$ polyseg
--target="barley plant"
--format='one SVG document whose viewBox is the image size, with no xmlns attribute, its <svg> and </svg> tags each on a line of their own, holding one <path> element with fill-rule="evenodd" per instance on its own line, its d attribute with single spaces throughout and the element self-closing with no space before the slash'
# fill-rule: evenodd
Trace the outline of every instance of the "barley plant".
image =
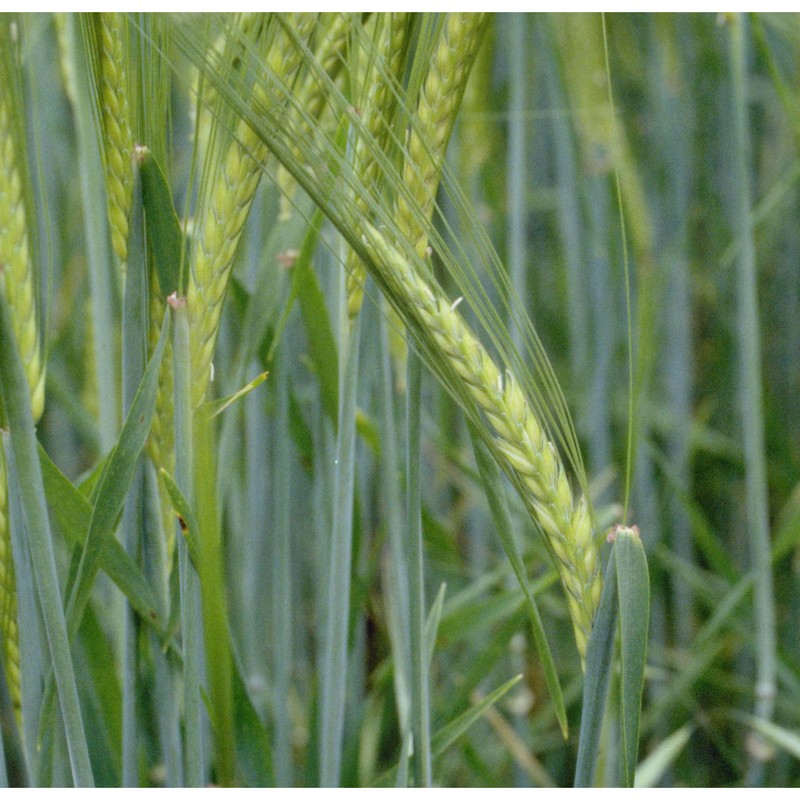
<svg viewBox="0 0 800 800">
<path fill-rule="evenodd" d="M 0 786 L 253 787 L 796 786 L 800 785 L 800 583 L 800 238 L 795 222 L 800 204 L 800 20 L 797 16 L 329 12 L 214 14 L 4 14 L 0 31 Z"/>
</svg>

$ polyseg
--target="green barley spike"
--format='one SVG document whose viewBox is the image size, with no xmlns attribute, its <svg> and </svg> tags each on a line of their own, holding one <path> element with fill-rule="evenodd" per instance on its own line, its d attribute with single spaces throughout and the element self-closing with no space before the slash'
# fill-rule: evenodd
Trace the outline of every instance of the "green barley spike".
<svg viewBox="0 0 800 800">
<path fill-rule="evenodd" d="M 408 15 L 404 13 L 382 14 L 377 56 L 383 63 L 385 73 L 374 68 L 364 77 L 371 85 L 362 115 L 371 142 L 360 137 L 355 146 L 354 169 L 367 192 L 354 197 L 354 203 L 358 213 L 364 217 L 369 211 L 368 195 L 379 192 L 378 182 L 380 175 L 379 163 L 374 154 L 374 148 L 385 150 L 390 141 L 395 105 L 391 81 L 401 82 L 406 48 Z M 366 269 L 354 251 L 349 250 L 347 261 L 347 282 L 348 314 L 351 321 L 358 313 L 362 304 Z"/>
<path fill-rule="evenodd" d="M 0 88 L 0 292 L 4 293 L 12 313 L 12 324 L 29 386 L 33 419 L 38 422 L 43 412 L 45 373 L 40 350 L 34 269 L 30 254 L 23 184 L 24 173 L 18 162 L 18 132 L 14 124 L 16 108 L 11 76 L 4 73 Z M 18 632 L 16 610 L 16 592 L 8 515 L 5 465 L 0 450 L 0 631 L 3 643 L 3 655 L 9 691 L 19 718 L 21 690 L 20 685 Z"/>
<path fill-rule="evenodd" d="M 212 376 L 212 359 L 224 300 L 239 240 L 257 189 L 268 152 L 267 147 L 247 123 L 241 120 L 212 181 L 205 211 L 200 222 L 200 230 L 194 247 L 187 292 L 187 303 L 190 323 L 193 385 L 193 406 L 198 407 L 203 400 Z M 289 85 L 296 75 L 301 62 L 301 52 L 294 47 L 290 37 L 281 25 L 276 25 L 267 56 L 267 64 L 271 72 Z M 312 14 L 291 14 L 286 17 L 301 38 L 308 38 L 317 18 Z M 257 82 L 253 92 L 256 100 L 263 102 L 266 95 Z"/>
<path fill-rule="evenodd" d="M 100 55 L 100 93 L 104 138 L 104 150 L 109 221 L 114 249 L 123 265 L 127 260 L 128 218 L 131 204 L 133 177 L 131 158 L 133 146 L 127 90 L 127 81 L 124 51 L 124 16 L 118 13 L 101 13 L 98 20 Z"/>
<path fill-rule="evenodd" d="M 531 515 L 539 524 L 565 590 L 579 654 L 584 658 L 602 587 L 599 552 L 593 535 L 589 505 L 585 498 L 574 496 L 559 455 L 543 428 L 519 384 L 509 371 L 503 373 L 467 325 L 454 305 L 422 277 L 407 258 L 368 223 L 364 227 L 364 242 L 374 252 L 377 265 L 395 295 L 445 359 L 488 424 L 501 465 L 516 484 Z"/>
</svg>

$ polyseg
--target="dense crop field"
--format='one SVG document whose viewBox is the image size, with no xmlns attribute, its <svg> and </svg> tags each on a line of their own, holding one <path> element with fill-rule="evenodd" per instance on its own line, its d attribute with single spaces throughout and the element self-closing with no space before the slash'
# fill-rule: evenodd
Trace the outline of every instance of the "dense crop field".
<svg viewBox="0 0 800 800">
<path fill-rule="evenodd" d="M 791 15 L 165 14 L 2 14 L 0 36 L 0 786 L 797 786 L 800 782 L 800 162 L 800 17 Z"/>
</svg>

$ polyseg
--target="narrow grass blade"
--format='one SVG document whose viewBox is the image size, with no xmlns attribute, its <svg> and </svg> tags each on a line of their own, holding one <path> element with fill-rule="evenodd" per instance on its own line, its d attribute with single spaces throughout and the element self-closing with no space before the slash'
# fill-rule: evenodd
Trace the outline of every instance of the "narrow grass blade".
<svg viewBox="0 0 800 800">
<path fill-rule="evenodd" d="M 292 522 L 291 507 L 291 442 L 288 434 L 289 378 L 287 371 L 288 360 L 284 351 L 277 353 L 275 391 L 276 395 L 275 434 L 273 441 L 273 498 L 272 601 L 273 634 L 276 645 L 273 650 L 273 669 L 275 690 L 273 756 L 277 786 L 292 786 L 294 781 L 291 742 L 292 722 L 289 702 L 292 680 L 294 642 L 292 561 L 291 550 Z"/>
<path fill-rule="evenodd" d="M 620 649 L 621 711 L 623 774 L 626 786 L 633 786 L 637 761 L 641 704 L 647 648 L 650 604 L 648 567 L 642 543 L 636 528 L 617 528 L 615 543 L 620 629 Z"/>
<path fill-rule="evenodd" d="M 338 390 L 338 354 L 325 299 L 316 275 L 311 266 L 309 253 L 308 261 L 305 257 L 296 264 L 295 283 L 298 292 L 297 297 L 309 341 L 309 348 L 320 382 L 320 391 L 324 409 L 333 422 L 337 424 Z M 316 237 L 311 226 L 308 234 L 310 245 L 316 242 Z"/>
<path fill-rule="evenodd" d="M 74 55 L 75 119 L 77 134 L 80 196 L 83 207 L 83 226 L 92 299 L 91 303 L 95 366 L 97 377 L 97 400 L 99 411 L 99 429 L 101 446 L 104 453 L 111 449 L 117 437 L 118 421 L 117 359 L 114 352 L 115 332 L 114 311 L 119 308 L 117 289 L 112 271 L 113 260 L 111 252 L 106 209 L 102 161 L 95 126 L 94 110 L 92 104 L 90 57 L 88 43 L 80 33 L 81 22 L 77 13 L 68 16 L 67 27 Z"/>
<path fill-rule="evenodd" d="M 233 693 L 236 754 L 239 766 L 249 786 L 256 788 L 261 788 L 274 785 L 270 738 L 256 713 L 238 669 L 234 667 L 233 676 Z"/>
<path fill-rule="evenodd" d="M 434 652 L 444 605 L 446 590 L 447 586 L 443 583 L 438 591 L 425 622 L 424 635 L 425 659 L 429 671 Z"/>
<path fill-rule="evenodd" d="M 436 758 L 441 755 L 480 718 L 484 715 L 487 709 L 494 705 L 517 684 L 522 680 L 523 675 L 517 675 L 488 694 L 477 703 L 442 728 L 433 735 L 431 744 L 432 756 Z M 375 787 L 395 785 L 398 772 L 397 765 L 382 775 L 375 783 Z"/>
<path fill-rule="evenodd" d="M 800 735 L 781 726 L 751 715 L 741 714 L 734 715 L 774 745 L 787 752 L 795 758 L 800 760 Z"/>
<path fill-rule="evenodd" d="M 184 657 L 183 663 L 184 738 L 185 780 L 188 787 L 197 787 L 205 785 L 207 772 L 204 758 L 202 701 L 200 688 L 202 664 L 202 615 L 201 588 L 198 573 L 190 558 L 186 540 L 178 534 L 178 550 L 180 615 Z M 173 355 L 174 387 L 174 411 L 176 482 L 191 508 L 194 485 L 194 465 L 191 360 L 188 313 L 182 297 L 172 304 L 170 316 L 174 315 Z"/>
<path fill-rule="evenodd" d="M 64 610 L 62 603 L 42 478 L 37 455 L 37 445 L 26 377 L 19 356 L 5 292 L 0 290 L 0 391 L 5 419 L 8 426 L 6 457 L 11 491 L 18 491 L 25 520 L 35 581 L 38 591 L 67 741 L 73 778 L 76 786 L 90 787 L 94 784 L 81 710 L 79 704 Z"/>
<path fill-rule="evenodd" d="M 407 788 L 409 777 L 409 763 L 411 755 L 411 750 L 413 739 L 410 730 L 403 739 L 400 756 L 399 764 L 396 770 L 396 776 L 394 784 L 395 788 Z"/>
<path fill-rule="evenodd" d="M 124 286 L 122 332 L 122 393 L 123 415 L 127 415 L 132 407 L 146 368 L 148 337 L 148 264 L 140 168 L 134 161 L 134 180 L 128 242 L 128 263 Z M 122 670 L 123 711 L 122 716 L 122 786 L 134 787 L 139 785 L 137 748 L 137 674 L 138 670 L 137 622 L 131 607 L 125 607 L 124 612 Z M 144 520 L 144 464 L 138 456 L 134 461 L 130 487 L 124 498 L 121 537 L 126 553 L 135 561 L 137 557 Z"/>
<path fill-rule="evenodd" d="M 70 589 L 66 612 L 66 619 L 69 638 L 73 640 L 80 626 L 104 553 L 112 546 L 113 534 L 135 472 L 137 462 L 145 443 L 154 410 L 159 369 L 169 331 L 169 319 L 165 319 L 159 341 L 138 388 L 118 441 L 105 464 L 96 491 L 96 497 L 75 578 Z M 45 696 L 40 722 L 40 735 L 52 722 L 52 676 L 46 680 Z"/>
<path fill-rule="evenodd" d="M 99 485 L 76 581 L 71 591 L 68 609 L 70 634 L 73 635 L 79 625 L 99 567 L 102 554 L 112 536 L 129 487 L 133 478 L 137 461 L 146 441 L 155 405 L 157 383 L 160 365 L 169 332 L 170 323 L 167 315 L 157 344 L 135 396 L 118 441 L 104 469 Z"/>
<path fill-rule="evenodd" d="M 200 560 L 200 550 L 197 538 L 198 525 L 194 513 L 184 495 L 173 478 L 162 467 L 160 475 L 170 499 L 171 504 L 177 516 L 178 525 L 186 541 L 190 557 L 196 568 L 199 568 Z"/>
<path fill-rule="evenodd" d="M 37 727 L 41 709 L 44 678 L 50 668 L 50 660 L 41 607 L 34 578 L 29 537 L 25 529 L 25 521 L 19 493 L 10 491 L 7 496 L 8 502 L 8 522 L 10 529 L 16 584 L 20 663 L 26 666 L 21 672 L 21 690 L 22 698 L 20 739 L 23 754 L 27 785 L 42 785 L 46 783 L 40 779 L 40 764 L 46 760 L 38 748 Z M 9 445 L 3 436 L 4 453 Z"/>
<path fill-rule="evenodd" d="M 737 258 L 737 310 L 741 415 L 745 463 L 746 508 L 751 560 L 754 570 L 754 627 L 756 639 L 755 715 L 768 722 L 772 718 L 776 693 L 776 617 L 772 569 L 762 383 L 763 370 L 760 347 L 762 333 L 759 321 L 757 268 L 752 215 L 749 117 L 746 45 L 747 22 L 743 15 L 732 15 L 729 25 L 730 32 L 729 47 L 732 95 L 733 155 L 734 195 L 732 199 L 733 229 L 739 232 L 742 245 Z M 747 782 L 752 786 L 761 785 L 764 775 L 764 763 L 750 753 Z"/>
<path fill-rule="evenodd" d="M 430 718 L 428 673 L 429 653 L 434 648 L 426 646 L 425 629 L 424 557 L 422 532 L 420 466 L 422 362 L 416 354 L 409 352 L 407 376 L 406 443 L 407 448 L 406 475 L 408 541 L 410 633 L 409 641 L 411 649 L 411 728 L 414 739 L 414 751 L 413 758 L 416 787 L 430 787 L 432 783 L 432 762 L 430 744 Z"/>
<path fill-rule="evenodd" d="M 70 546 L 84 546 L 92 514 L 92 506 L 82 493 L 61 472 L 41 446 L 39 446 L 39 459 L 43 477 L 46 498 L 60 529 Z M 115 538 L 110 538 L 100 557 L 100 567 L 126 596 L 128 600 L 145 621 L 153 625 L 160 636 L 164 635 L 164 621 L 159 615 L 157 598 L 151 586 L 138 567 L 127 554 Z"/>
<path fill-rule="evenodd" d="M 574 783 L 575 788 L 588 788 L 593 785 L 595 768 L 599 757 L 600 741 L 608 689 L 613 667 L 613 654 L 618 615 L 617 576 L 615 548 L 612 548 L 606 569 L 602 594 L 587 649 L 580 731 Z"/>
<path fill-rule="evenodd" d="M 536 603 L 527 581 L 524 564 L 520 555 L 514 535 L 506 496 L 503 489 L 502 476 L 497 463 L 470 424 L 469 428 L 477 464 L 496 530 L 519 584 L 525 595 L 535 645 L 541 661 L 546 684 L 554 704 L 554 710 L 564 737 L 568 737 L 568 726 L 565 704 L 557 670 Z"/>
<path fill-rule="evenodd" d="M 203 612 L 204 656 L 209 701 L 208 708 L 214 731 L 214 762 L 216 782 L 222 786 L 233 786 L 235 761 L 233 727 L 232 662 L 224 570 L 225 562 L 217 503 L 216 461 L 214 447 L 215 429 L 207 408 L 201 407 L 194 417 L 194 485 L 197 514 L 200 561 L 199 573 Z"/>
<path fill-rule="evenodd" d="M 663 741 L 637 766 L 634 788 L 654 788 L 661 780 L 663 775 L 671 768 L 675 761 L 686 746 L 694 730 L 693 726 L 687 724 L 678 729 Z"/>
<path fill-rule="evenodd" d="M 222 398 L 210 404 L 209 415 L 211 419 L 219 415 L 234 403 L 248 394 L 263 383 L 266 379 L 269 373 L 265 371 L 249 382 L 239 390 L 226 398 Z"/>
<path fill-rule="evenodd" d="M 345 704 L 352 549 L 353 495 L 355 463 L 355 426 L 360 330 L 360 317 L 357 317 L 347 337 L 347 356 L 340 378 L 338 425 L 334 471 L 334 506 L 326 605 L 325 641 L 321 667 L 322 681 L 320 700 L 320 785 L 324 787 L 338 786 L 340 781 Z"/>
</svg>

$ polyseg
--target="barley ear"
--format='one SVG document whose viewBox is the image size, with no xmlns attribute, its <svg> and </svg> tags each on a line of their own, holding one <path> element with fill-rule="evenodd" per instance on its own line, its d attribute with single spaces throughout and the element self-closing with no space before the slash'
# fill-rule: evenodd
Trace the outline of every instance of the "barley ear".
<svg viewBox="0 0 800 800">
<path fill-rule="evenodd" d="M 408 191 L 400 194 L 397 199 L 396 220 L 402 234 L 412 242 L 418 255 L 423 256 L 428 246 L 427 225 L 432 218 L 434 202 L 448 143 L 470 70 L 479 46 L 485 25 L 486 15 L 473 13 L 451 13 L 446 16 L 437 46 L 421 91 L 414 123 L 411 128 L 403 172 L 403 182 Z"/>
<path fill-rule="evenodd" d="M 335 80 L 340 74 L 345 63 L 345 52 L 352 24 L 358 24 L 358 20 L 349 13 L 322 13 L 315 34 L 317 41 L 314 55 L 321 68 L 331 80 Z M 309 71 L 303 78 L 295 93 L 295 99 L 288 112 L 293 121 L 288 127 L 298 130 L 297 141 L 303 141 L 312 132 L 308 119 L 319 121 L 322 117 L 328 94 L 326 86 L 313 71 Z M 297 187 L 297 181 L 282 164 L 278 166 L 276 181 L 280 192 L 279 220 L 284 221 L 291 219 L 292 213 L 292 203 Z M 304 152 L 299 145 L 293 149 L 293 155 L 300 161 Z M 300 119 L 299 108 L 303 110 L 304 118 Z"/>
<path fill-rule="evenodd" d="M 386 150 L 389 145 L 396 107 L 392 83 L 401 81 L 406 49 L 406 39 L 408 28 L 408 15 L 404 13 L 390 13 L 376 17 L 381 26 L 377 48 L 377 56 L 383 68 L 374 67 L 363 77 L 370 87 L 362 112 L 367 138 L 359 137 L 355 145 L 354 160 L 354 171 L 365 191 L 354 196 L 353 200 L 357 213 L 363 217 L 369 213 L 369 196 L 377 196 L 379 192 L 380 165 L 375 156 L 375 149 Z M 351 320 L 357 315 L 362 305 L 366 269 L 354 250 L 350 250 L 346 259 L 348 315 Z"/>
<path fill-rule="evenodd" d="M 0 291 L 5 294 L 12 312 L 12 323 L 23 363 L 30 392 L 32 414 L 35 422 L 41 417 L 44 406 L 44 369 L 41 360 L 35 296 L 35 283 L 32 263 L 29 252 L 28 232 L 21 171 L 17 159 L 16 136 L 11 114 L 12 93 L 7 85 L 0 88 Z M 0 448 L 0 629 L 3 639 L 3 654 L 7 683 L 15 708 L 19 714 L 21 696 L 15 577 L 7 508 L 7 492 L 5 462 Z"/>
<path fill-rule="evenodd" d="M 4 290 L 13 315 L 12 322 L 31 394 L 31 403 L 34 421 L 40 419 L 44 406 L 44 371 L 41 360 L 36 306 L 33 267 L 29 252 L 28 232 L 21 174 L 17 161 L 14 132 L 4 88 L 0 93 L 0 290 Z"/>
<path fill-rule="evenodd" d="M 479 411 L 493 443 L 496 457 L 517 488 L 530 513 L 542 532 L 565 590 L 579 654 L 584 659 L 594 616 L 600 599 L 601 581 L 599 551 L 593 535 L 589 508 L 585 498 L 575 498 L 557 451 L 546 435 L 521 387 L 510 372 L 503 373 L 466 324 L 456 308 L 421 276 L 409 261 L 374 228 L 365 224 L 365 241 L 374 253 L 377 265 L 397 302 L 414 321 L 414 326 L 441 356 L 460 383 L 459 396 L 467 395 Z"/>
<path fill-rule="evenodd" d="M 133 177 L 131 157 L 133 147 L 127 91 L 127 80 L 123 47 L 124 17 L 118 13 L 101 13 L 98 20 L 100 48 L 100 92 L 104 138 L 104 152 L 109 221 L 114 249 L 123 265 L 127 260 L 128 218 L 131 204 Z"/>
<path fill-rule="evenodd" d="M 187 303 L 190 325 L 194 407 L 198 407 L 205 397 L 212 376 L 212 359 L 224 300 L 239 240 L 256 192 L 268 153 L 267 147 L 249 125 L 241 120 L 210 183 L 210 191 L 200 223 L 200 230 L 193 252 L 187 292 Z M 293 44 L 286 30 L 280 25 L 276 25 L 267 56 L 269 70 L 287 85 L 293 80 L 300 64 L 301 53 Z M 291 14 L 286 18 L 302 38 L 308 38 L 317 15 L 307 14 Z M 264 102 L 265 91 L 256 84 L 254 91 L 256 100 Z"/>
<path fill-rule="evenodd" d="M 435 200 L 447 147 L 469 74 L 485 30 L 486 14 L 453 13 L 446 16 L 437 46 L 421 91 L 414 121 L 410 131 L 403 168 L 403 184 L 406 190 L 399 193 L 396 201 L 395 220 L 401 233 L 413 246 L 419 256 L 424 256 L 428 246 L 427 228 L 432 218 Z M 399 333 L 402 328 L 397 319 L 393 318 L 389 328 L 390 346 L 400 373 L 405 372 L 406 345 Z"/>
</svg>

